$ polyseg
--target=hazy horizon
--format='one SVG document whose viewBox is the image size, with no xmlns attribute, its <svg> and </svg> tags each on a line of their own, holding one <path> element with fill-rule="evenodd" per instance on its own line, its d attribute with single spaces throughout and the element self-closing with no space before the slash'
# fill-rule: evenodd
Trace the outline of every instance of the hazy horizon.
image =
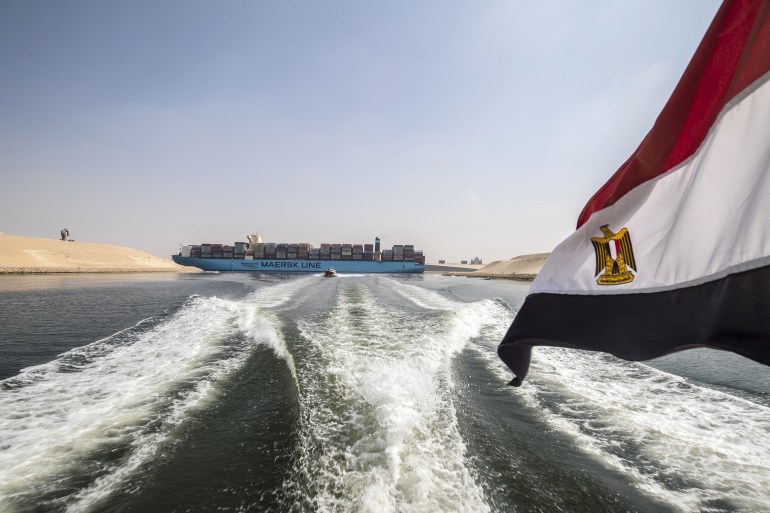
<svg viewBox="0 0 770 513">
<path fill-rule="evenodd" d="M 478 256 L 486 262 L 550 250 L 574 230 L 577 216 L 588 199 L 637 148 L 679 79 L 718 8 L 715 0 L 600 2 L 479 2 L 301 3 L 178 1 L 152 2 L 0 1 L 0 108 L 3 114 L 0 130 L 0 233 L 54 239 L 65 226 L 76 241 L 126 246 L 167 257 L 182 244 L 239 242 L 256 229 L 271 242 L 369 242 L 379 235 L 384 246 L 411 244 L 425 251 L 428 262 L 468 260 Z"/>
</svg>

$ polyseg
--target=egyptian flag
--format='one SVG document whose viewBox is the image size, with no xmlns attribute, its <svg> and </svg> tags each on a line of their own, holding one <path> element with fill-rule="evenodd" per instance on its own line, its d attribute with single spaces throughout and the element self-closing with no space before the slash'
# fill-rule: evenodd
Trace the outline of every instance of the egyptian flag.
<svg viewBox="0 0 770 513">
<path fill-rule="evenodd" d="M 707 347 L 731 351 L 770 366 L 770 0 L 725 0 L 666 106 L 637 150 L 590 200 L 578 218 L 577 230 L 555 249 L 533 283 L 526 299 L 498 349 L 499 356 L 516 375 L 510 384 L 518 387 L 528 372 L 532 346 L 545 345 L 601 351 L 629 360 L 646 360 L 691 347 Z"/>
</svg>

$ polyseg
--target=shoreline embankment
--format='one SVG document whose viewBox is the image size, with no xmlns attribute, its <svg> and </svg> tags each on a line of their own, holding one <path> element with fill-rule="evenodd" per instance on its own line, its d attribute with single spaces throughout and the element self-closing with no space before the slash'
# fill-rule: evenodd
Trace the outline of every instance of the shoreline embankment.
<svg viewBox="0 0 770 513">
<path fill-rule="evenodd" d="M 101 244 L 17 236 L 0 233 L 0 274 L 42 274 L 65 273 L 141 273 L 174 272 L 181 273 L 200 272 L 200 270 L 179 265 L 168 259 L 164 259 L 148 253 L 130 248 Z"/>
<path fill-rule="evenodd" d="M 550 253 L 539 253 L 537 254 L 521 255 L 508 260 L 502 260 L 493 262 L 476 270 L 470 270 L 462 271 L 454 270 L 442 273 L 443 276 L 451 276 L 487 279 L 504 279 L 522 281 L 532 281 L 537 275 L 544 264 Z"/>
</svg>

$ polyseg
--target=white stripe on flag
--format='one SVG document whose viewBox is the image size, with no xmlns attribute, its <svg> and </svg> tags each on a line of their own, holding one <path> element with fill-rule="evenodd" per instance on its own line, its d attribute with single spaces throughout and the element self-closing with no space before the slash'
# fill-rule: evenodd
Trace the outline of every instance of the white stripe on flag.
<svg viewBox="0 0 770 513">
<path fill-rule="evenodd" d="M 679 167 L 638 186 L 610 207 L 598 212 L 555 249 L 532 285 L 529 293 L 586 294 L 619 294 L 668 290 L 710 281 L 729 274 L 770 264 L 770 234 L 766 228 L 770 216 L 770 74 L 766 74 L 751 88 L 727 106 L 696 153 Z M 627 227 L 631 239 L 637 267 L 635 279 L 630 283 L 619 285 L 598 285 L 595 276 L 595 258 L 591 237 L 603 237 L 600 227 L 606 224 L 614 232 Z"/>
</svg>

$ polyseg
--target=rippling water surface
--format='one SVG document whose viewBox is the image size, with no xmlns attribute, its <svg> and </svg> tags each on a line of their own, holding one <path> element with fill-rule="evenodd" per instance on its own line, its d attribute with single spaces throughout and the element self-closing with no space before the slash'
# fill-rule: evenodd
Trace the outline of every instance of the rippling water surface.
<svg viewBox="0 0 770 513">
<path fill-rule="evenodd" d="M 435 276 L 342 275 L 338 277 L 239 274 L 68 276 L 3 276 L 0 284 L 0 511 L 135 511 L 534 512 L 758 512 L 770 510 L 770 370 L 734 355 L 705 350 L 687 351 L 645 364 L 626 362 L 607 355 L 550 348 L 536 348 L 528 381 L 519 390 L 504 386 L 511 377 L 494 352 L 527 292 L 527 284 Z"/>
</svg>

